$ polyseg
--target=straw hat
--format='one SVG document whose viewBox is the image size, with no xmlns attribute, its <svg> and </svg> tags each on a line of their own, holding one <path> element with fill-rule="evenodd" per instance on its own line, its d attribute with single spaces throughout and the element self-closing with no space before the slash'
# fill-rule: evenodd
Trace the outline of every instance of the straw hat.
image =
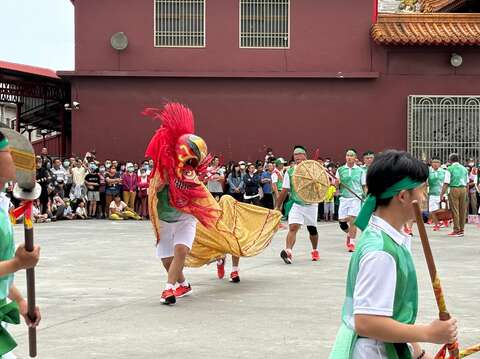
<svg viewBox="0 0 480 359">
<path fill-rule="evenodd" d="M 306 203 L 319 203 L 324 201 L 330 182 L 324 167 L 316 161 L 312 160 L 305 160 L 296 166 L 292 176 L 292 181 L 295 191 L 300 199 Z"/>
</svg>

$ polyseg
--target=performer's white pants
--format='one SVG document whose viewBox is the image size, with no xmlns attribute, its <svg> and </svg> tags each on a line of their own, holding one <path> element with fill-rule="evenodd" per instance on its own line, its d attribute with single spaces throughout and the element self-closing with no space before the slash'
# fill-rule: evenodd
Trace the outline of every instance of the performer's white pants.
<svg viewBox="0 0 480 359">
<path fill-rule="evenodd" d="M 440 208 L 440 196 L 436 196 L 430 195 L 429 198 L 429 212 L 433 212 L 439 210 Z"/>
<path fill-rule="evenodd" d="M 156 249 L 156 254 L 158 258 L 164 258 L 173 257 L 175 245 L 180 244 L 184 245 L 191 249 L 195 237 L 196 229 L 196 217 L 186 214 L 177 222 L 171 223 L 160 221 L 160 240 Z"/>
<path fill-rule="evenodd" d="M 341 219 L 339 220 L 345 219 L 348 217 L 356 217 L 360 211 L 361 207 L 361 201 L 357 198 L 348 198 L 340 197 L 340 201 L 338 218 Z"/>
<path fill-rule="evenodd" d="M 311 226 L 317 226 L 318 208 L 318 204 L 304 205 L 299 205 L 296 203 L 294 203 L 289 213 L 288 218 L 288 224 L 297 224 Z"/>
</svg>

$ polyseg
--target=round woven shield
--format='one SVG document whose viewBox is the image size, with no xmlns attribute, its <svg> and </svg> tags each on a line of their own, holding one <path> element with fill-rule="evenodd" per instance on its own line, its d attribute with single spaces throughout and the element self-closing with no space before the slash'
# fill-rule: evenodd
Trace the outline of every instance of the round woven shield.
<svg viewBox="0 0 480 359">
<path fill-rule="evenodd" d="M 330 186 L 329 178 L 324 167 L 316 161 L 312 160 L 301 161 L 303 162 L 296 166 L 292 176 L 292 183 L 299 198 L 306 203 L 319 203 L 324 201 L 328 187 Z"/>
</svg>

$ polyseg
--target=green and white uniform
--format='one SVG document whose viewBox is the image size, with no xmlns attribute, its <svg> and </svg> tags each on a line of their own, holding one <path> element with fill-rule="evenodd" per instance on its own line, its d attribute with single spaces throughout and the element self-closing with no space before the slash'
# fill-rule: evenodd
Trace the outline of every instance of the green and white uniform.
<svg viewBox="0 0 480 359">
<path fill-rule="evenodd" d="M 361 198 L 363 197 L 364 193 L 363 188 L 366 184 L 366 171 L 356 165 L 350 167 L 345 164 L 337 170 L 336 177 L 339 181 L 350 189 Z M 356 217 L 360 210 L 362 201 L 340 184 L 340 196 L 339 219 L 345 219 L 348 217 Z"/>
<path fill-rule="evenodd" d="M 445 176 L 444 183 L 448 183 L 450 188 L 457 188 L 466 187 L 468 182 L 468 170 L 464 166 L 457 162 L 450 165 L 447 169 Z"/>
<path fill-rule="evenodd" d="M 15 254 L 15 245 L 13 237 L 13 228 L 8 214 L 3 205 L 0 208 L 0 261 L 11 260 Z M 18 308 L 14 302 L 7 304 L 7 298 L 11 286 L 13 285 L 14 277 L 13 272 L 4 276 L 0 277 L 0 307 L 3 307 L 1 312 L 9 314 L 3 316 L 1 325 L 5 328 L 1 328 L 2 331 L 6 331 L 4 323 L 7 319 L 9 323 L 18 324 L 19 320 Z M 10 337 L 8 333 L 5 333 L 0 336 L 0 354 L 3 352 L 4 354 L 0 356 L 1 359 L 6 359 L 15 358 L 14 353 L 9 353 L 16 345 L 15 341 Z M 10 316 L 10 320 L 6 318 Z"/>
<path fill-rule="evenodd" d="M 351 259 L 348 272 L 346 296 L 342 314 L 342 323 L 329 359 L 412 359 L 411 352 L 407 344 L 391 344 L 368 338 L 360 338 L 355 331 L 354 314 L 374 315 L 390 317 L 397 321 L 407 324 L 415 323 L 418 306 L 418 293 L 416 273 L 410 250 L 411 244 L 411 238 L 399 232 L 388 223 L 380 217 L 372 216 L 369 225 L 361 235 L 357 248 Z"/>
<path fill-rule="evenodd" d="M 294 171 L 294 167 L 291 167 L 285 174 L 284 176 L 282 188 L 289 190 L 290 199 L 288 200 L 294 202 L 288 214 L 288 224 L 297 224 L 311 226 L 317 226 L 318 210 L 318 204 L 308 204 L 302 201 L 298 196 L 290 180 L 291 176 L 292 176 Z"/>
<path fill-rule="evenodd" d="M 160 221 L 160 236 L 161 240 L 158 243 L 156 249 L 156 254 L 158 258 L 168 258 L 174 256 L 174 247 L 177 245 L 184 245 L 191 249 L 195 238 L 197 220 L 193 215 L 182 212 L 171 206 L 169 200 L 169 192 L 167 184 L 163 189 L 163 190 L 157 193 L 157 210 Z"/>
<path fill-rule="evenodd" d="M 433 212 L 440 209 L 440 205 L 441 199 L 440 197 L 442 188 L 444 183 L 446 172 L 444 169 L 440 168 L 436 170 L 430 168 L 430 171 L 428 181 L 429 205 L 429 212 Z"/>
</svg>

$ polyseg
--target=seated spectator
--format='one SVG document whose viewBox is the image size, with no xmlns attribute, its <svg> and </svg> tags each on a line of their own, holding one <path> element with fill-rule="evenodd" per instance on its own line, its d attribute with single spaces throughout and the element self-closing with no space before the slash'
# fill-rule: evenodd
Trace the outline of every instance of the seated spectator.
<svg viewBox="0 0 480 359">
<path fill-rule="evenodd" d="M 41 213 L 40 206 L 40 201 L 37 199 L 33 202 L 32 213 L 34 223 L 40 223 L 51 222 L 47 213 L 43 214 Z"/>
<path fill-rule="evenodd" d="M 126 203 L 122 201 L 120 195 L 118 194 L 114 196 L 114 200 L 111 202 L 109 207 L 110 213 L 109 218 L 112 220 L 117 220 L 132 219 L 139 220 L 142 218 L 130 208 L 128 207 Z"/>
<path fill-rule="evenodd" d="M 70 205 L 70 200 L 67 198 L 64 199 L 65 206 L 64 213 L 63 211 L 62 219 L 71 220 L 75 218 L 75 214 L 74 214 L 71 206 Z"/>
<path fill-rule="evenodd" d="M 52 199 L 51 210 L 50 208 L 53 218 L 54 216 L 56 220 L 64 219 L 64 213 L 66 206 L 65 202 L 60 195 L 59 192 L 54 192 L 54 195 Z"/>
<path fill-rule="evenodd" d="M 85 206 L 85 204 L 81 199 L 78 203 L 77 209 L 76 209 L 75 213 L 75 217 L 78 219 L 88 219 L 87 212 Z"/>
<path fill-rule="evenodd" d="M 122 181 L 119 174 L 117 172 L 116 168 L 112 165 L 109 170 L 105 175 L 106 186 L 105 193 L 106 199 L 105 218 L 108 218 L 110 216 L 110 212 L 109 207 L 115 196 L 120 193 L 121 183 Z"/>
</svg>

